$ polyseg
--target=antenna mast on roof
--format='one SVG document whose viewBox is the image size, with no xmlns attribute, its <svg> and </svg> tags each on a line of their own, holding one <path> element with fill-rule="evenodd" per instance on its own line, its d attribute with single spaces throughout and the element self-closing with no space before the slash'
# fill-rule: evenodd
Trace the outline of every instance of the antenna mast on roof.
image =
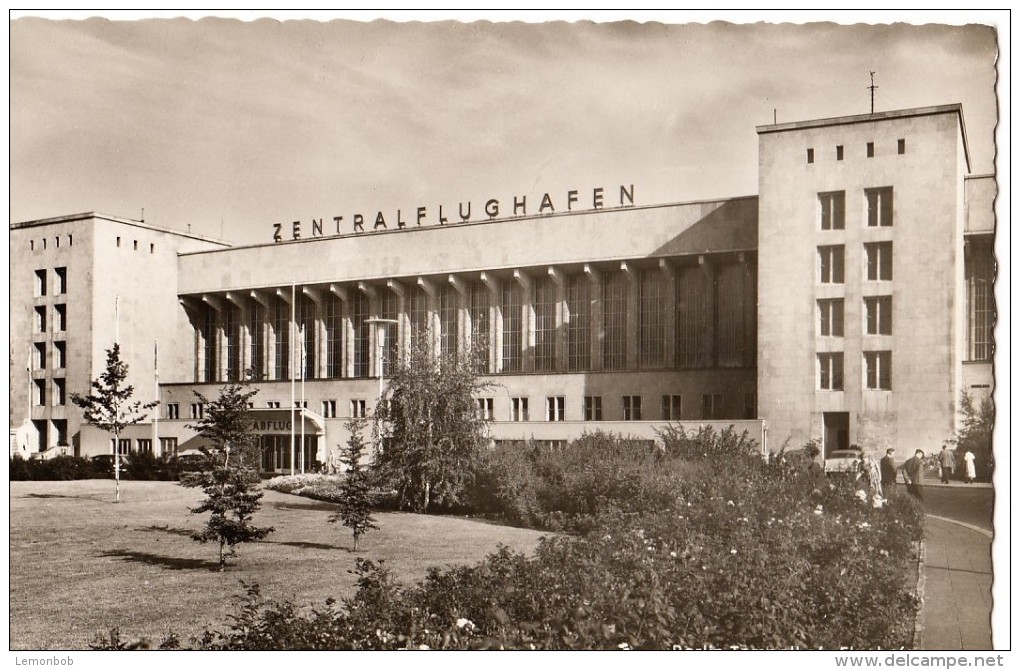
<svg viewBox="0 0 1020 670">
<path fill-rule="evenodd" d="M 871 114 L 874 114 L 875 110 L 875 90 L 879 87 L 874 84 L 874 77 L 875 71 L 870 71 L 871 85 L 867 87 L 870 91 L 871 109 Z"/>
</svg>

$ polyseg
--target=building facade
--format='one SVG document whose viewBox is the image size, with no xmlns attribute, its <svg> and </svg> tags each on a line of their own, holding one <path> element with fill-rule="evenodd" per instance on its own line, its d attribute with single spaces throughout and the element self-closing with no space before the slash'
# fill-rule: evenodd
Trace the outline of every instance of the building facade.
<svg viewBox="0 0 1020 670">
<path fill-rule="evenodd" d="M 199 443 L 188 425 L 204 412 L 199 395 L 213 397 L 225 382 L 248 375 L 256 389 L 253 429 L 262 436 L 265 470 L 303 469 L 334 461 L 348 418 L 372 414 L 382 380 L 416 337 L 425 337 L 436 352 L 450 355 L 482 350 L 480 371 L 492 390 L 476 400 L 495 441 L 563 441 L 598 428 L 651 440 L 663 424 L 734 426 L 775 450 L 818 439 L 827 450 L 856 444 L 868 450 L 934 448 L 954 430 L 960 393 L 991 393 L 994 177 L 969 175 L 962 109 L 950 106 L 759 127 L 759 196 L 653 206 L 635 204 L 635 185 L 602 187 L 529 201 L 487 202 L 480 219 L 419 209 L 406 217 L 354 217 L 348 229 L 322 220 L 275 227 L 274 242 L 238 247 L 95 214 L 11 225 L 12 258 L 11 434 L 25 414 L 26 451 L 48 453 L 62 445 L 80 454 L 110 453 L 110 438 L 80 424 L 63 396 L 84 391 L 105 363 L 101 353 L 120 336 L 140 399 L 159 399 L 158 421 L 131 428 L 121 449 L 183 450 Z M 52 320 L 60 303 L 81 331 L 40 329 L 39 313 Z M 50 288 L 72 267 L 79 283 L 67 282 L 61 294 Z M 23 387 L 17 391 L 18 360 L 30 354 Z M 73 233 L 75 242 L 57 250 L 49 240 Z M 159 343 L 158 383 L 153 357 Z"/>
</svg>

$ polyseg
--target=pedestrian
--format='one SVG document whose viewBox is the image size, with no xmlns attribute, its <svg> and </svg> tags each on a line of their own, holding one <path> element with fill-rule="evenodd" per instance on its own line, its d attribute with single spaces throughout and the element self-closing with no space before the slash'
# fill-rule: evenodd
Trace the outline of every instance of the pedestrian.
<svg viewBox="0 0 1020 670">
<path fill-rule="evenodd" d="M 975 457 L 971 450 L 967 450 L 963 458 L 965 463 L 966 484 L 973 483 L 976 478 Z"/>
<path fill-rule="evenodd" d="M 904 464 L 903 469 L 904 478 L 906 483 L 907 491 L 919 500 L 923 500 L 923 496 L 920 488 L 923 478 L 923 466 L 924 452 L 918 448 L 912 458 L 907 460 Z"/>
<path fill-rule="evenodd" d="M 943 484 L 949 483 L 950 479 L 955 472 L 955 454 L 948 447 L 945 443 L 939 455 L 939 461 L 941 480 Z"/>
<path fill-rule="evenodd" d="M 894 449 L 889 448 L 880 462 L 881 480 L 883 490 L 887 496 L 896 481 L 896 469 L 894 455 Z"/>
</svg>

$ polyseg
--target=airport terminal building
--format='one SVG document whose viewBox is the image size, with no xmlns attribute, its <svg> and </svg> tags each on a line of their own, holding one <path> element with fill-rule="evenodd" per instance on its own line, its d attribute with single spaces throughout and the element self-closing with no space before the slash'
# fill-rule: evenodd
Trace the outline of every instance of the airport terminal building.
<svg viewBox="0 0 1020 670">
<path fill-rule="evenodd" d="M 663 424 L 736 426 L 775 451 L 817 439 L 827 451 L 856 444 L 867 451 L 936 449 L 957 425 L 961 394 L 983 397 L 992 393 L 995 176 L 971 175 L 962 107 L 949 105 L 758 127 L 758 195 L 665 205 L 642 204 L 639 184 L 603 184 L 576 190 L 332 216 L 266 226 L 264 242 L 241 247 L 136 221 L 93 213 L 11 224 L 11 449 L 26 456 L 179 451 L 198 445 L 189 424 L 204 412 L 194 391 L 213 398 L 226 381 L 249 375 L 256 389 L 253 430 L 262 437 L 265 470 L 282 471 L 336 461 L 348 418 L 371 415 L 383 379 L 417 336 L 445 355 L 482 348 L 482 372 L 491 389 L 476 401 L 495 442 L 564 441 L 598 428 L 650 440 Z M 152 422 L 131 427 L 114 446 L 108 434 L 85 424 L 69 393 L 87 393 L 113 343 L 119 340 L 139 400 L 159 400 Z M 291 436 L 303 441 L 291 463 Z"/>
</svg>

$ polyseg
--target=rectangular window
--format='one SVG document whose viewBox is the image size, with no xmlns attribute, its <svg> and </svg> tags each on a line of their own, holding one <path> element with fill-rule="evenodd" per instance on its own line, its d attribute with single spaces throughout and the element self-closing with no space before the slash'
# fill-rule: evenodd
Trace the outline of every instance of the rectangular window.
<svg viewBox="0 0 1020 670">
<path fill-rule="evenodd" d="M 742 263 L 726 263 L 718 266 L 715 274 L 716 316 L 715 340 L 716 346 L 716 366 L 726 368 L 751 366 L 755 365 L 754 314 L 755 309 L 754 292 L 754 276 Z"/>
<path fill-rule="evenodd" d="M 515 397 L 511 399 L 511 421 L 515 421 L 520 422 L 529 420 L 528 403 L 528 397 Z"/>
<path fill-rule="evenodd" d="M 116 452 L 121 455 L 129 455 L 131 452 L 131 444 L 132 440 L 129 438 L 121 438 L 119 441 L 111 440 L 111 448 L 116 443 Z M 123 468 L 125 464 L 121 463 L 121 468 Z"/>
<path fill-rule="evenodd" d="M 965 266 L 968 320 L 967 324 L 968 346 L 968 360 L 977 361 L 987 361 L 993 358 L 994 344 L 995 301 L 994 293 L 995 263 L 990 241 L 984 244 L 970 243 L 970 253 L 966 255 Z"/>
<path fill-rule="evenodd" d="M 353 323 L 354 337 L 354 348 L 353 374 L 355 378 L 366 378 L 372 375 L 371 367 L 370 336 L 371 324 L 367 321 L 369 317 L 370 305 L 369 297 L 361 291 L 354 291 L 351 303 L 351 318 Z"/>
<path fill-rule="evenodd" d="M 317 377 L 316 314 L 316 305 L 309 295 L 300 294 L 298 298 L 297 313 L 296 317 L 297 322 L 299 346 L 300 346 L 298 367 L 304 379 L 313 379 Z"/>
<path fill-rule="evenodd" d="M 172 420 L 176 420 L 180 418 L 179 409 L 179 403 L 168 403 L 166 407 L 166 418 Z"/>
<path fill-rule="evenodd" d="M 556 366 L 556 311 L 559 306 L 557 298 L 557 284 L 548 276 L 535 282 L 535 299 L 534 303 L 535 325 L 535 371 L 553 371 Z"/>
<path fill-rule="evenodd" d="M 264 330 L 263 326 L 266 316 L 266 311 L 264 306 L 256 301 L 252 301 L 249 312 L 249 321 L 248 325 L 250 340 L 250 369 L 251 379 L 257 381 L 263 378 L 265 366 L 264 357 L 264 346 L 263 342 Z"/>
<path fill-rule="evenodd" d="M 820 209 L 820 224 L 822 230 L 845 230 L 845 191 L 835 192 L 819 193 L 818 197 Z"/>
<path fill-rule="evenodd" d="M 546 410 L 546 421 L 564 421 L 565 397 L 563 396 L 554 396 L 552 397 L 547 397 Z"/>
<path fill-rule="evenodd" d="M 407 306 L 410 329 L 410 336 L 413 341 L 421 340 L 430 329 L 429 322 L 428 295 L 421 286 L 414 286 L 410 289 L 407 299 Z"/>
<path fill-rule="evenodd" d="M 477 409 L 476 414 L 479 419 L 490 421 L 493 420 L 494 410 L 494 399 L 490 397 L 485 398 L 479 398 L 476 400 L 477 404 Z"/>
<path fill-rule="evenodd" d="M 152 453 L 152 440 L 150 439 L 139 438 L 137 441 L 137 451 L 140 453 Z"/>
<path fill-rule="evenodd" d="M 330 400 L 323 400 L 321 404 L 322 406 L 322 416 L 325 418 L 336 418 L 337 404 L 336 399 Z"/>
<path fill-rule="evenodd" d="M 808 164 L 813 164 L 814 162 L 814 149 L 809 147 L 806 151 L 807 161 Z"/>
<path fill-rule="evenodd" d="M 350 416 L 353 418 L 366 418 L 366 399 L 352 399 L 350 402 Z"/>
<path fill-rule="evenodd" d="M 483 373 L 488 370 L 489 362 L 490 327 L 490 290 L 485 284 L 473 284 L 471 288 L 471 303 L 469 312 L 470 320 L 470 328 L 472 345 L 479 358 L 477 362 L 477 371 Z"/>
<path fill-rule="evenodd" d="M 291 375 L 290 360 L 291 341 L 290 336 L 291 323 L 290 318 L 290 305 L 278 295 L 274 303 L 273 320 L 274 346 L 275 365 L 273 378 L 277 380 L 289 379 Z"/>
<path fill-rule="evenodd" d="M 708 326 L 712 290 L 701 267 L 687 267 L 679 270 L 676 274 L 676 367 L 682 369 L 699 368 L 708 367 L 711 363 L 706 334 Z"/>
<path fill-rule="evenodd" d="M 66 267 L 59 267 L 54 270 L 56 281 L 56 294 L 67 294 L 67 272 Z"/>
<path fill-rule="evenodd" d="M 201 334 L 204 357 L 203 375 L 201 381 L 210 382 L 218 380 L 218 355 L 216 338 L 217 324 L 217 311 L 210 305 L 206 305 L 202 330 Z"/>
<path fill-rule="evenodd" d="M 501 308 L 503 330 L 502 339 L 502 370 L 507 373 L 518 372 L 522 370 L 522 293 L 520 285 L 515 280 L 510 280 L 503 283 L 501 291 Z"/>
<path fill-rule="evenodd" d="M 54 393 L 53 404 L 56 406 L 62 406 L 66 404 L 66 389 L 65 380 L 61 378 L 56 378 L 53 380 L 54 388 Z"/>
<path fill-rule="evenodd" d="M 702 399 L 702 420 L 714 420 L 723 418 L 723 398 L 722 394 L 703 394 Z"/>
<path fill-rule="evenodd" d="M 843 390 L 843 370 L 844 356 L 843 352 L 826 353 L 818 354 L 819 379 L 819 388 L 823 390 L 830 390 L 839 391 Z"/>
<path fill-rule="evenodd" d="M 898 139 L 897 144 L 897 150 L 899 155 L 905 154 L 905 139 Z"/>
<path fill-rule="evenodd" d="M 604 333 L 604 370 L 617 370 L 624 369 L 626 365 L 627 339 L 627 286 L 628 280 L 622 271 L 607 273 L 603 287 Z"/>
<path fill-rule="evenodd" d="M 46 404 L 46 379 L 34 379 L 33 382 L 34 387 L 35 405 L 42 406 Z"/>
<path fill-rule="evenodd" d="M 868 158 L 874 157 L 874 142 L 867 142 L 866 147 L 866 154 Z"/>
<path fill-rule="evenodd" d="M 867 279 L 870 281 L 892 281 L 893 274 L 892 242 L 865 243 L 865 252 L 867 267 Z"/>
<path fill-rule="evenodd" d="M 892 335 L 892 296 L 880 296 L 878 297 L 866 297 L 864 300 L 865 304 L 866 324 L 866 333 L 870 335 Z"/>
<path fill-rule="evenodd" d="M 602 396 L 584 396 L 583 403 L 583 415 L 585 421 L 603 421 L 602 406 Z"/>
<path fill-rule="evenodd" d="M 384 323 L 382 327 L 385 345 L 382 364 L 384 378 L 393 375 L 395 365 L 399 359 L 398 323 Z M 399 306 L 397 293 L 388 288 L 384 288 L 380 290 L 379 306 L 380 318 L 389 320 L 394 322 L 398 321 L 398 314 Z"/>
<path fill-rule="evenodd" d="M 37 297 L 42 297 L 47 295 L 47 272 L 45 269 L 35 270 L 35 291 L 34 295 Z"/>
<path fill-rule="evenodd" d="M 168 456 L 176 457 L 178 448 L 178 438 L 172 437 L 163 437 L 158 439 L 160 439 L 161 453 Z"/>
<path fill-rule="evenodd" d="M 844 255 L 844 245 L 833 245 L 831 246 L 822 246 L 818 247 L 820 278 L 821 283 L 829 283 L 842 284 L 845 280 Z"/>
<path fill-rule="evenodd" d="M 661 367 L 664 361 L 665 339 L 665 318 L 663 306 L 664 292 L 662 270 L 655 269 L 642 272 L 639 287 L 639 330 L 638 337 L 640 367 Z"/>
<path fill-rule="evenodd" d="M 46 308 L 43 304 L 34 308 L 35 318 L 35 333 L 45 333 L 47 328 L 46 312 Z"/>
<path fill-rule="evenodd" d="M 870 352 L 864 352 L 865 370 L 865 388 L 872 390 L 891 390 L 891 351 L 872 351 Z"/>
<path fill-rule="evenodd" d="M 228 381 L 240 381 L 240 336 L 239 309 L 236 305 L 228 303 L 224 309 L 224 335 L 226 347 L 227 377 Z"/>
<path fill-rule="evenodd" d="M 55 329 L 58 332 L 66 332 L 67 328 L 67 321 L 66 304 L 56 304 L 54 307 Z"/>
<path fill-rule="evenodd" d="M 569 276 L 567 286 L 567 307 L 568 313 L 567 336 L 567 361 L 569 370 L 574 371 L 591 369 L 591 304 L 592 298 L 591 283 L 587 276 L 581 273 Z"/>
<path fill-rule="evenodd" d="M 269 400 L 268 402 L 267 400 L 267 408 L 274 409 L 278 409 L 282 406 L 281 405 L 280 401 Z"/>
<path fill-rule="evenodd" d="M 672 421 L 681 419 L 681 395 L 662 395 L 662 419 Z"/>
<path fill-rule="evenodd" d="M 817 301 L 819 314 L 819 333 L 821 336 L 844 337 L 844 299 L 839 299 L 825 299 Z"/>
<path fill-rule="evenodd" d="M 623 420 L 628 421 L 639 421 L 642 419 L 641 410 L 641 395 L 628 395 L 622 397 L 623 413 Z"/>
<path fill-rule="evenodd" d="M 45 369 L 47 363 L 46 346 L 46 342 L 38 342 L 34 344 L 34 369 Z"/>
<path fill-rule="evenodd" d="M 458 298 L 458 292 L 454 286 L 446 284 L 440 292 L 439 318 L 440 324 L 440 350 L 442 355 L 450 360 L 457 356 L 458 349 L 457 324 Z"/>
<path fill-rule="evenodd" d="M 343 337 L 342 302 L 339 297 L 331 293 L 327 302 L 326 317 L 325 321 L 326 333 L 327 377 L 331 379 L 341 378 L 343 374 Z"/>
<path fill-rule="evenodd" d="M 66 351 L 66 342 L 62 341 L 56 341 L 53 343 L 54 349 L 54 368 L 59 369 L 66 368 L 67 364 Z"/>
<path fill-rule="evenodd" d="M 842 161 L 844 156 L 844 149 L 843 145 L 836 145 L 836 161 Z"/>
<path fill-rule="evenodd" d="M 870 227 L 888 227 L 893 225 L 893 191 L 892 187 L 864 189 L 867 203 L 867 225 Z"/>
<path fill-rule="evenodd" d="M 190 419 L 202 419 L 204 416 L 204 403 L 192 403 L 190 406 Z"/>
</svg>

